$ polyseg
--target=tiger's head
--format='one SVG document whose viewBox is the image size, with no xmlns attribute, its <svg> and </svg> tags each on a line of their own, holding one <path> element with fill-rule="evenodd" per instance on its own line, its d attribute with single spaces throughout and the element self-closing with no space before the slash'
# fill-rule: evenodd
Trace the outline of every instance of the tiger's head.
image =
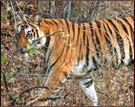
<svg viewBox="0 0 135 107">
<path fill-rule="evenodd" d="M 61 21 L 65 22 L 64 21 L 64 19 L 60 19 L 62 20 L 60 21 L 56 19 L 52 19 L 36 18 L 36 17 L 32 20 L 28 20 L 20 21 L 22 22 L 18 24 L 17 29 L 17 42 L 16 44 L 17 48 L 22 48 L 28 46 L 30 44 L 31 46 L 31 44 L 35 46 L 35 48 L 40 48 L 44 47 L 49 48 L 47 47 L 52 47 L 54 42 L 55 42 L 56 39 L 63 37 L 64 33 L 65 33 L 63 29 L 63 24 L 61 24 Z"/>
<path fill-rule="evenodd" d="M 38 48 L 40 48 L 44 46 L 46 41 L 46 38 L 42 36 L 44 36 L 48 33 L 44 30 L 45 31 L 41 30 L 43 28 L 39 28 L 39 26 L 32 21 L 34 20 L 26 20 L 28 21 L 23 21 L 18 24 L 17 27 L 17 33 L 16 38 L 17 36 L 17 42 L 16 44 L 17 48 L 21 48 L 26 46 L 32 43 Z M 34 43 L 32 42 L 40 38 L 43 37 L 42 39 L 37 41 Z"/>
</svg>

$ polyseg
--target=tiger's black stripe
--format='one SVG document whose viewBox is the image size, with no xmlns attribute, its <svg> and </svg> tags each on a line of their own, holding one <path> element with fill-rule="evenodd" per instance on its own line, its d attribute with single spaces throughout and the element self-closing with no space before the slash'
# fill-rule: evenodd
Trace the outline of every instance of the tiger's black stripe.
<svg viewBox="0 0 135 107">
<path fill-rule="evenodd" d="M 99 58 L 101 47 L 97 45 L 99 45 L 100 44 L 96 33 L 95 29 L 92 24 L 91 22 L 90 25 L 90 26 L 92 38 L 93 41 L 95 41 L 94 45 L 95 45 L 96 53 L 97 57 Z M 94 39 L 95 36 L 96 40 L 96 42 Z"/>
<path fill-rule="evenodd" d="M 125 53 L 123 49 L 124 49 L 124 43 L 123 39 L 118 32 L 115 32 L 116 34 L 117 41 L 119 45 L 122 58 L 121 61 L 123 64 L 123 60 L 125 57 Z M 111 21 L 113 20 L 108 19 L 108 22 L 117 30 L 115 31 L 119 31 L 119 30 L 116 25 Z"/>
<path fill-rule="evenodd" d="M 39 38 L 39 35 L 38 30 L 36 30 L 37 38 Z"/>
<path fill-rule="evenodd" d="M 70 29 L 69 24 L 67 20 L 65 20 L 68 31 L 69 36 L 70 34 Z M 68 44 L 70 44 L 70 36 L 68 39 Z M 67 51 L 67 53 L 69 48 L 70 48 L 68 45 L 67 49 L 68 47 Z M 66 34 L 66 36 L 67 36 L 67 35 Z"/>
<path fill-rule="evenodd" d="M 59 20 L 60 24 L 61 22 L 62 28 L 63 33 L 64 31 L 64 25 L 62 21 L 63 20 Z"/>
<path fill-rule="evenodd" d="M 109 38 L 109 34 L 106 32 L 107 30 L 105 26 L 103 24 L 103 28 L 106 30 L 104 31 L 106 43 L 109 50 L 109 52 L 112 56 L 113 55 L 112 48 L 112 44 L 110 40 L 107 38 Z M 110 30 L 109 27 L 108 29 Z"/>
<path fill-rule="evenodd" d="M 85 42 L 86 32 L 85 34 L 86 31 L 85 24 L 83 24 L 83 43 L 85 46 Z"/>
<path fill-rule="evenodd" d="M 48 37 L 50 36 L 46 37 L 45 50 L 45 52 L 47 52 L 49 48 L 50 41 L 50 37 Z"/>
<path fill-rule="evenodd" d="M 90 25 L 90 29 L 91 33 L 92 41 L 95 42 L 94 39 L 94 33 L 92 25 L 92 23 L 88 24 Z M 94 43 L 96 51 L 96 54 L 99 59 L 99 50 L 95 44 L 96 43 Z"/>
<path fill-rule="evenodd" d="M 77 41 L 76 40 L 77 44 L 78 47 L 78 45 L 79 41 L 78 43 L 79 39 L 80 28 L 80 24 L 78 24 L 78 30 Z"/>
<path fill-rule="evenodd" d="M 126 34 L 127 32 L 127 36 L 129 36 L 127 28 L 123 22 L 120 21 L 122 20 L 117 20 L 118 22 L 122 27 L 125 32 Z"/>
<path fill-rule="evenodd" d="M 113 33 L 110 27 L 109 27 L 108 23 L 106 23 L 105 21 L 103 21 L 105 24 L 104 26 L 106 30 L 105 31 L 106 31 L 106 33 L 108 34 L 108 32 L 112 34 L 110 36 L 112 36 L 113 38 L 116 38 L 114 37 Z M 107 26 L 108 30 L 106 29 L 105 25 Z M 108 31 L 109 30 L 109 31 Z"/>
<path fill-rule="evenodd" d="M 86 88 L 90 87 L 93 82 L 92 76 L 90 79 L 92 80 L 88 80 L 90 81 L 84 83 L 84 84 Z"/>
<path fill-rule="evenodd" d="M 89 44 L 88 37 L 87 35 L 87 39 L 86 50 L 86 64 L 88 67 L 89 63 L 89 54 L 90 48 L 89 50 L 90 45 Z"/>
<path fill-rule="evenodd" d="M 53 25 L 55 24 L 49 21 L 44 20 L 45 23 L 49 25 Z"/>
<path fill-rule="evenodd" d="M 73 42 L 75 37 L 75 32 L 74 23 L 72 23 L 72 27 L 73 33 Z"/>
<path fill-rule="evenodd" d="M 80 41 L 79 37 L 80 39 L 80 24 L 78 24 L 78 29 L 77 42 L 77 46 L 79 49 L 78 54 L 79 54 L 78 58 L 77 65 L 79 65 L 80 58 L 79 55 L 80 57 L 80 52 L 81 44 L 79 44 L 79 39 Z"/>
<path fill-rule="evenodd" d="M 130 31 L 132 31 L 133 33 L 134 30 L 128 20 L 124 17 L 125 18 L 121 18 L 130 26 Z"/>
<path fill-rule="evenodd" d="M 59 27 L 58 23 L 54 20 L 51 21 L 57 26 L 57 29 Z"/>
<path fill-rule="evenodd" d="M 96 36 L 96 40 L 98 44 L 100 44 L 98 47 L 99 47 L 99 50 L 101 54 L 103 54 L 101 49 L 101 42 L 99 36 L 98 38 L 99 35 L 97 33 L 98 32 L 99 32 L 100 36 L 102 36 L 101 34 L 100 25 L 101 25 L 99 21 L 95 21 L 95 22 L 97 26 L 98 31 L 95 33 L 97 34 L 94 36 Z"/>
<path fill-rule="evenodd" d="M 64 45 L 61 52 L 61 53 L 58 58 L 54 61 L 53 60 L 53 64 L 51 64 L 50 68 L 48 70 L 49 73 L 50 71 L 58 61 L 61 57 L 63 53 L 64 49 Z"/>
<path fill-rule="evenodd" d="M 99 66 L 99 62 L 98 64 L 94 56 L 92 58 L 93 64 L 94 62 L 95 69 L 98 69 L 100 65 Z"/>
<path fill-rule="evenodd" d="M 133 32 L 134 34 L 134 30 L 131 25 L 126 18 L 121 18 L 129 25 L 130 29 L 131 32 L 129 33 L 132 33 Z M 134 44 L 133 37 L 134 36 L 131 36 L 132 37 L 132 41 Z M 131 35 L 132 35 L 133 34 L 131 34 Z"/>
<path fill-rule="evenodd" d="M 69 36 L 70 34 L 70 30 L 69 25 L 67 20 L 65 20 L 67 26 L 68 32 Z"/>
</svg>

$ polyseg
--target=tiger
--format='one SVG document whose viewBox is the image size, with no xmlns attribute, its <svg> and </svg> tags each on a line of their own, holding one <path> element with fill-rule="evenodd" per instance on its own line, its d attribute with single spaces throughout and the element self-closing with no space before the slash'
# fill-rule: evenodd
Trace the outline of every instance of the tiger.
<svg viewBox="0 0 135 107">
<path fill-rule="evenodd" d="M 18 49 L 19 48 L 25 47 L 30 44 L 33 43 L 37 49 L 44 48 L 45 50 L 45 60 L 48 67 L 46 72 L 47 74 L 47 78 L 44 85 L 46 86 L 54 92 L 59 89 L 60 85 L 65 83 L 65 82 L 71 74 L 74 78 L 75 76 L 78 81 L 80 86 L 88 98 L 90 98 L 94 107 L 98 105 L 98 99 L 96 91 L 95 86 L 91 73 L 91 71 L 95 71 L 100 68 L 103 63 L 108 64 L 108 62 L 111 64 L 124 65 L 128 65 L 134 62 L 134 22 L 133 17 L 127 16 L 124 17 L 114 18 L 108 19 L 96 20 L 90 23 L 86 22 L 87 23 L 74 23 L 68 20 L 64 19 L 47 19 L 39 17 L 32 20 L 25 20 L 18 24 L 17 31 L 18 36 L 16 45 Z M 46 89 L 41 92 L 39 96 L 25 105 L 29 105 L 38 102 L 38 105 L 47 105 L 47 101 L 42 102 L 39 100 L 50 96 L 53 94 L 48 90 Z M 38 38 L 38 42 L 34 43 L 33 41 L 37 40 Z M 114 60 L 110 56 L 115 56 Z"/>
</svg>

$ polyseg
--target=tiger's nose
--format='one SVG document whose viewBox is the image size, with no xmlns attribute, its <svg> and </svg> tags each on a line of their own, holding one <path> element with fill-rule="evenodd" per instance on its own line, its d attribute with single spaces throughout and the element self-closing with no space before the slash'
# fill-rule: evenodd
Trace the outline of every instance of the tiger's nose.
<svg viewBox="0 0 135 107">
<path fill-rule="evenodd" d="M 21 48 L 27 46 L 28 42 L 29 41 L 25 38 L 21 38 L 17 40 L 17 46 L 16 44 L 17 48 Z"/>
<path fill-rule="evenodd" d="M 23 30 L 18 34 L 17 43 L 16 44 L 17 48 L 21 48 L 27 46 L 28 42 L 27 38 L 25 36 L 25 31 Z"/>
</svg>

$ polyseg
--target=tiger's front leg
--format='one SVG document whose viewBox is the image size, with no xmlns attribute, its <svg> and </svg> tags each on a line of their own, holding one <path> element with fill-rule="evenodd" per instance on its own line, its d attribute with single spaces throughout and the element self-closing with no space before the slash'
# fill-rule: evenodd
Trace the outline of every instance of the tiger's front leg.
<svg viewBox="0 0 135 107">
<path fill-rule="evenodd" d="M 49 90 L 47 89 L 43 90 L 43 91 L 40 95 L 40 96 L 36 98 L 36 99 L 31 101 L 26 104 L 26 105 L 30 105 L 34 103 L 35 103 L 37 104 L 36 105 L 40 106 L 44 106 L 48 104 L 48 102 L 46 101 L 38 101 L 40 100 L 51 96 L 53 94 L 50 92 L 55 92 L 58 88 L 59 90 L 59 86 L 64 82 L 65 82 L 65 81 L 67 78 L 68 72 L 69 74 L 69 69 L 61 69 L 63 70 L 59 69 L 56 71 L 49 72 L 51 73 L 48 75 L 48 78 L 46 82 L 45 86 L 49 88 Z M 37 103 L 35 102 L 39 102 Z"/>
<path fill-rule="evenodd" d="M 84 92 L 87 96 L 89 98 L 92 100 L 93 106 L 98 106 L 98 99 L 94 84 L 93 79 L 91 75 L 86 75 L 88 76 L 85 76 L 81 79 L 79 79 L 79 84 Z"/>
</svg>

